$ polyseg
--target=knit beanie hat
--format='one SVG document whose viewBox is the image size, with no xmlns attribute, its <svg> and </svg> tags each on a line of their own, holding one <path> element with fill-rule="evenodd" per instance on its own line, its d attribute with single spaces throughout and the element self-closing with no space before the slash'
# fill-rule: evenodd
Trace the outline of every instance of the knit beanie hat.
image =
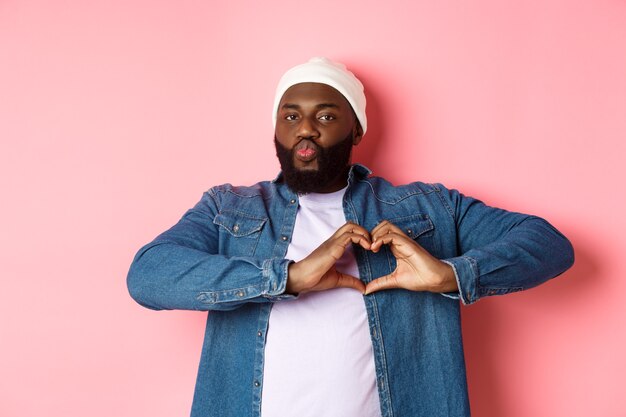
<svg viewBox="0 0 626 417">
<path fill-rule="evenodd" d="M 347 99 L 360 123 L 364 135 L 367 129 L 366 106 L 366 100 L 362 83 L 343 64 L 335 62 L 323 57 L 314 57 L 306 63 L 298 65 L 290 69 L 283 75 L 278 84 L 275 96 L 273 110 L 273 124 L 275 128 L 279 103 L 287 89 L 296 84 L 308 82 L 319 83 L 329 85 L 338 91 Z"/>
</svg>

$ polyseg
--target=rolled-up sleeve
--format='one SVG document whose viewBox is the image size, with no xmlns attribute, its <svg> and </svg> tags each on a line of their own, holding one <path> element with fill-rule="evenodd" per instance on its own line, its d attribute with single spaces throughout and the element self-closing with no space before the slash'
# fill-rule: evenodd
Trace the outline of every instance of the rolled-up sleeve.
<svg viewBox="0 0 626 417">
<path fill-rule="evenodd" d="M 284 293 L 286 287 L 288 266 L 291 261 L 282 258 L 228 257 L 218 253 L 219 241 L 218 226 L 213 222 L 220 208 L 213 189 L 204 194 L 201 200 L 181 218 L 177 224 L 140 249 L 131 264 L 127 278 L 127 286 L 132 297 L 140 304 L 151 309 L 220 310 L 230 310 L 248 302 L 271 302 L 295 296 Z"/>
<path fill-rule="evenodd" d="M 559 275 L 572 266 L 574 261 L 574 250 L 568 239 L 548 222 L 540 217 L 508 211 L 488 206 L 478 200 L 463 195 L 455 190 L 449 190 L 438 184 L 439 195 L 456 226 L 456 241 L 459 255 L 442 260 L 453 267 L 459 289 L 459 296 L 464 304 L 472 304 L 484 296 L 499 295 L 529 289 Z"/>
</svg>

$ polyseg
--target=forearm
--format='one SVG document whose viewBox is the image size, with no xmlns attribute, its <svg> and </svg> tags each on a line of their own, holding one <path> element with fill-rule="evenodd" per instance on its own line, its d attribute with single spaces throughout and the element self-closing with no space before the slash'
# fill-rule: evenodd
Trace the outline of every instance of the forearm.
<svg viewBox="0 0 626 417">
<path fill-rule="evenodd" d="M 573 264 L 574 254 L 571 243 L 559 232 L 545 220 L 532 216 L 527 216 L 502 237 L 489 244 L 466 251 L 460 256 L 444 260 L 453 267 L 459 288 L 462 301 L 466 304 L 470 304 L 485 296 L 502 294 L 529 289 L 561 274 Z"/>
<path fill-rule="evenodd" d="M 572 246 L 568 239 L 545 220 L 539 217 L 500 209 L 488 206 L 480 201 L 441 186 L 440 196 L 444 205 L 450 213 L 457 236 L 457 256 L 442 260 L 453 267 L 463 303 L 470 304 L 485 296 L 503 294 L 528 289 L 540 284 L 562 273 L 573 264 L 574 254 Z"/>
<path fill-rule="evenodd" d="M 200 250 L 161 240 L 157 240 L 141 249 L 137 254 L 130 268 L 127 280 L 128 288 L 131 295 L 139 304 L 151 309 L 230 310 L 248 302 L 271 302 L 279 299 L 293 297 L 284 293 L 287 279 L 287 269 L 289 261 L 284 259 L 262 259 L 242 257 L 229 257 L 207 253 Z"/>
</svg>

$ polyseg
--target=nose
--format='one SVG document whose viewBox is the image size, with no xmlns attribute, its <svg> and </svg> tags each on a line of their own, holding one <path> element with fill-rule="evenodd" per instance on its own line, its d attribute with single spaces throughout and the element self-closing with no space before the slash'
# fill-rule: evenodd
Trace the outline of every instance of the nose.
<svg viewBox="0 0 626 417">
<path fill-rule="evenodd" d="M 319 132 L 314 121 L 307 117 L 303 117 L 300 124 L 298 125 L 297 134 L 298 139 L 315 139 L 319 137 Z"/>
</svg>

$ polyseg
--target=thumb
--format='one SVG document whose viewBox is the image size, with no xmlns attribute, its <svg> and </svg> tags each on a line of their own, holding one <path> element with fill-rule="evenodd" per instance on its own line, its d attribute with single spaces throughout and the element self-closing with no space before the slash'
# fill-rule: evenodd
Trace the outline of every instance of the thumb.
<svg viewBox="0 0 626 417">
<path fill-rule="evenodd" d="M 399 286 L 396 279 L 391 275 L 386 275 L 378 278 L 368 283 L 365 290 L 365 295 L 367 295 L 378 291 L 387 289 L 398 288 Z"/>
<path fill-rule="evenodd" d="M 351 275 L 342 273 L 337 271 L 338 279 L 335 287 L 352 288 L 358 291 L 363 294 L 366 289 L 365 285 L 362 281 Z"/>
</svg>

